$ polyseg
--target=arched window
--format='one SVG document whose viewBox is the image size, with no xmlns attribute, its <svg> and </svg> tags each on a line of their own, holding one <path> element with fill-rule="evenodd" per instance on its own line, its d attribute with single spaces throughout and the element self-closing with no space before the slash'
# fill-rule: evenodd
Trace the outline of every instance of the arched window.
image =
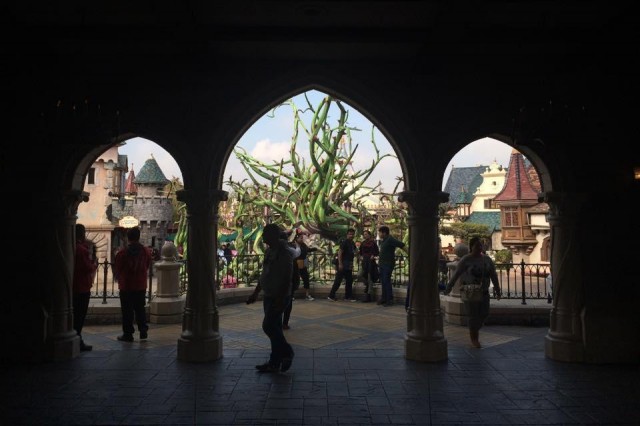
<svg viewBox="0 0 640 426">
<path fill-rule="evenodd" d="M 551 237 L 546 237 L 542 242 L 540 257 L 541 255 L 541 261 L 546 262 L 550 262 L 551 241 Z"/>
</svg>

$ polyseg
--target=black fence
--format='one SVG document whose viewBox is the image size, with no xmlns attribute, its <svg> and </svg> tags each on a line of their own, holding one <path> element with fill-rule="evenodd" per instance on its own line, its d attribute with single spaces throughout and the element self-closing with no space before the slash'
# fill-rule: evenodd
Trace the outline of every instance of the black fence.
<svg viewBox="0 0 640 426">
<path fill-rule="evenodd" d="M 103 262 L 99 262 L 92 288 L 91 294 L 91 298 L 97 298 L 102 299 L 102 304 L 107 304 L 107 299 L 114 298 L 119 298 L 119 291 L 117 281 L 115 278 L 113 264 L 106 260 Z M 154 293 L 154 264 L 152 263 L 148 274 L 147 299 L 149 302 L 152 298 Z"/>
<path fill-rule="evenodd" d="M 502 292 L 502 298 L 509 299 L 522 299 L 522 304 L 526 304 L 526 299 L 546 299 L 550 304 L 552 299 L 552 288 L 546 278 L 550 273 L 550 264 L 527 264 L 523 261 L 519 263 L 497 264 L 497 272 Z M 214 284 L 221 292 L 226 290 L 225 279 L 229 270 L 233 270 L 234 284 L 229 287 L 251 287 L 257 284 L 262 264 L 263 256 L 256 254 L 235 256 L 228 265 L 223 257 L 218 260 Z M 332 285 L 335 276 L 335 267 L 332 263 L 333 256 L 328 254 L 313 252 L 308 255 L 308 268 L 312 288 Z M 119 298 L 119 293 L 117 283 L 113 274 L 113 265 L 106 261 L 99 263 L 92 291 L 92 298 L 101 298 L 106 305 L 108 298 Z M 396 257 L 395 266 L 392 275 L 392 285 L 396 288 L 406 288 L 409 283 L 409 261 L 408 256 L 400 255 Z M 182 294 L 186 293 L 188 285 L 188 275 L 185 261 L 179 261 L 183 264 L 180 270 L 180 283 L 179 290 Z M 151 300 L 155 293 L 155 285 L 154 268 L 152 264 L 149 273 L 149 281 L 147 299 Z M 440 286 L 445 284 L 449 277 L 449 274 L 439 274 Z M 354 280 L 359 275 L 360 265 L 356 262 L 353 269 Z"/>
</svg>

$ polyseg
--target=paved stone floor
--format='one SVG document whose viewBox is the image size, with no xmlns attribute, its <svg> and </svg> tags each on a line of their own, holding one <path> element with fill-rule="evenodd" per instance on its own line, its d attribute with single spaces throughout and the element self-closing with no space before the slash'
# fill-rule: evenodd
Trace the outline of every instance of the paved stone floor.
<svg viewBox="0 0 640 426">
<path fill-rule="evenodd" d="M 488 326 L 481 329 L 482 350 L 470 348 L 465 327 L 444 326 L 449 346 L 449 360 L 437 363 L 417 363 L 403 358 L 403 342 L 406 324 L 404 306 L 382 307 L 373 304 L 296 300 L 287 336 L 297 353 L 290 372 L 277 374 L 258 374 L 253 366 L 266 360 L 269 344 L 261 329 L 262 304 L 221 306 L 220 327 L 223 337 L 224 357 L 216 362 L 199 364 L 176 361 L 176 342 L 182 326 L 152 324 L 147 342 L 120 343 L 115 337 L 121 332 L 118 326 L 86 326 L 84 339 L 95 348 L 70 361 L 32 366 L 2 366 L 0 424 L 132 424 L 371 425 L 442 425 L 471 424 L 476 425 L 609 424 L 640 425 L 640 370 L 638 365 L 606 366 L 558 363 L 545 358 L 543 351 L 546 328 Z"/>
</svg>

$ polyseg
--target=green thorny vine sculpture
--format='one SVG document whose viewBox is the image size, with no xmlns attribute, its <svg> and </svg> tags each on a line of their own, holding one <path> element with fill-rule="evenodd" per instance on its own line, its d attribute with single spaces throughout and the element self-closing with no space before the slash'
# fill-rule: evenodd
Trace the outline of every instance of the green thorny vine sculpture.
<svg viewBox="0 0 640 426">
<path fill-rule="evenodd" d="M 325 241 L 335 242 L 344 235 L 349 227 L 355 227 L 360 234 L 363 226 L 358 217 L 371 217 L 362 200 L 372 194 L 387 195 L 387 200 L 395 205 L 393 198 L 402 180 L 400 176 L 392 194 L 377 192 L 382 183 L 371 187 L 365 186 L 366 181 L 377 166 L 385 157 L 394 157 L 390 154 L 381 155 L 375 141 L 373 125 L 371 132 L 371 143 L 376 154 L 369 167 L 360 171 L 353 170 L 352 164 L 358 145 L 352 146 L 351 132 L 360 130 L 348 125 L 348 112 L 339 100 L 326 95 L 315 109 L 305 94 L 308 107 L 302 111 L 290 100 L 274 108 L 271 113 L 272 118 L 277 108 L 288 104 L 292 109 L 294 121 L 289 158 L 271 164 L 267 164 L 252 157 L 242 148 L 237 147 L 234 152 L 250 178 L 237 182 L 230 177 L 227 182 L 238 202 L 233 221 L 237 233 L 235 248 L 239 254 L 246 254 L 250 246 L 254 253 L 262 254 L 261 237 L 263 225 L 268 222 L 276 223 L 287 229 L 298 228 L 321 237 L 320 245 Z M 183 248 L 183 258 L 187 256 L 186 237 L 186 209 L 181 205 L 175 245 Z M 298 154 L 297 145 L 301 132 L 308 141 L 310 165 Z M 336 104 L 339 114 L 337 125 L 332 128 L 328 122 L 331 104 Z M 393 213 L 398 212 L 402 217 L 405 212 L 392 208 L 391 222 L 404 220 Z M 303 114 L 309 110 L 313 115 L 310 125 L 305 124 Z M 251 275 L 256 271 L 242 271 L 244 265 L 238 265 L 238 276 Z M 355 211 L 343 208 L 348 201 Z M 332 251 L 330 243 L 326 251 Z"/>
<path fill-rule="evenodd" d="M 235 215 L 238 234 L 236 247 L 239 251 L 246 246 L 247 238 L 255 239 L 254 250 L 260 254 L 261 223 L 256 223 L 256 217 L 279 224 L 286 229 L 298 228 L 334 242 L 344 235 L 349 227 L 359 228 L 359 217 L 368 214 L 362 200 L 377 190 L 381 184 L 371 187 L 365 186 L 365 182 L 379 163 L 390 154 L 381 155 L 375 141 L 373 125 L 371 133 L 371 141 L 375 154 L 370 166 L 363 170 L 354 170 L 352 164 L 358 145 L 352 146 L 351 132 L 359 130 L 348 125 L 348 112 L 340 101 L 326 95 L 317 107 L 313 106 L 305 94 L 308 108 L 300 111 L 291 99 L 273 109 L 272 116 L 277 108 L 287 104 L 292 108 L 294 121 L 289 158 L 268 164 L 251 157 L 244 149 L 237 147 L 234 152 L 250 178 L 237 182 L 230 177 L 227 183 L 239 199 L 238 208 Z M 308 139 L 310 165 L 298 154 L 297 145 L 302 130 L 302 137 Z M 329 123 L 329 110 L 334 103 L 338 109 L 339 117 L 334 128 Z M 314 114 L 310 125 L 306 125 L 302 116 L 307 110 Z M 249 235 L 242 235 L 242 225 L 250 222 L 253 229 Z M 356 214 L 343 207 L 349 203 L 357 210 Z"/>
</svg>

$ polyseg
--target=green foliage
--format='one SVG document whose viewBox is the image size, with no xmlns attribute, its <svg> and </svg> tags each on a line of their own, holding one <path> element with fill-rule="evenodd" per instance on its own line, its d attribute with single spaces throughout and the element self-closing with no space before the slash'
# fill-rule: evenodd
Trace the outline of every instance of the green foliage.
<svg viewBox="0 0 640 426">
<path fill-rule="evenodd" d="M 173 207 L 173 215 L 172 219 L 175 224 L 180 220 L 180 207 L 184 204 L 177 200 L 176 195 L 176 191 L 180 190 L 184 188 L 184 186 L 179 177 L 173 176 L 169 183 L 163 188 L 163 192 L 165 193 L 167 198 L 171 200 L 171 203 Z"/>
<path fill-rule="evenodd" d="M 512 262 L 512 253 L 509 249 L 504 249 L 496 252 L 494 257 L 497 269 L 509 270 L 512 266 L 505 265 Z"/>
<path fill-rule="evenodd" d="M 512 253 L 511 251 L 507 249 L 502 249 L 504 250 L 500 250 L 495 253 L 495 261 L 499 263 L 511 263 L 512 261 Z"/>
<path fill-rule="evenodd" d="M 461 238 L 466 241 L 474 237 L 478 237 L 482 239 L 490 239 L 491 237 L 488 226 L 481 224 L 462 222 L 458 222 L 440 226 L 439 232 L 443 235 L 450 235 Z"/>
<path fill-rule="evenodd" d="M 375 154 L 369 167 L 362 170 L 354 170 L 352 161 L 359 145 L 352 146 L 351 131 L 359 130 L 348 125 L 348 112 L 340 101 L 326 95 L 318 106 L 313 106 L 305 95 L 308 107 L 301 111 L 291 99 L 276 108 L 288 105 L 293 113 L 294 123 L 289 157 L 270 164 L 258 160 L 238 146 L 234 152 L 250 178 L 238 182 L 231 178 L 226 182 L 238 196 L 240 201 L 236 217 L 237 222 L 261 224 L 269 222 L 276 223 L 287 229 L 298 227 L 304 229 L 311 234 L 320 234 L 323 238 L 336 242 L 351 227 L 357 227 L 360 217 L 367 215 L 362 200 L 376 190 L 381 184 L 369 187 L 364 184 L 382 159 L 390 155 L 381 155 L 376 145 L 372 126 L 371 139 Z M 299 136 L 306 139 L 309 147 L 308 157 L 310 164 L 298 153 L 297 145 Z M 329 110 L 333 105 L 338 111 L 337 123 L 330 123 Z M 304 116 L 309 111 L 312 117 Z"/>
</svg>

